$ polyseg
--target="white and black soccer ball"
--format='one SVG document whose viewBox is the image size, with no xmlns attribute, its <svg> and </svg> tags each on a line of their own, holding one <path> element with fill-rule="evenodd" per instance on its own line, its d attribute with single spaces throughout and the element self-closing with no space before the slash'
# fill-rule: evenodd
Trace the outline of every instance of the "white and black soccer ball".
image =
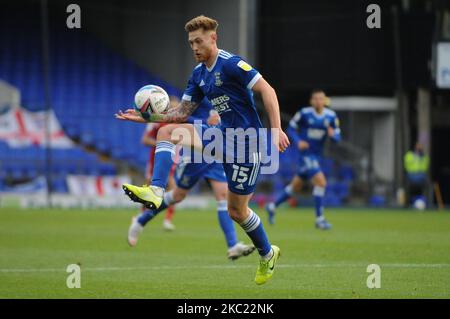
<svg viewBox="0 0 450 319">
<path fill-rule="evenodd" d="M 170 105 L 170 100 L 168 95 L 166 91 L 162 88 L 158 86 L 154 85 L 147 85 L 138 90 L 138 91 L 135 95 L 135 107 L 138 112 L 146 119 L 152 114 L 159 114 L 163 113 L 167 111 Z"/>
</svg>

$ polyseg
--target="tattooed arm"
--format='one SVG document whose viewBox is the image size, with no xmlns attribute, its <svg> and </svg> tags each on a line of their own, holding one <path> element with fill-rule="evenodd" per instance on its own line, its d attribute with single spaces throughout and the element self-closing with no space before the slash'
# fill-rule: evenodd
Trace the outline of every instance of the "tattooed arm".
<svg viewBox="0 0 450 319">
<path fill-rule="evenodd" d="M 142 123 L 151 122 L 174 123 L 182 123 L 187 121 L 189 117 L 198 106 L 198 103 L 182 100 L 180 104 L 176 107 L 169 109 L 166 113 L 162 114 L 151 114 L 148 120 L 145 120 L 137 111 L 133 109 L 129 109 L 124 112 L 120 111 L 114 115 L 117 119 L 124 120 L 132 121 Z"/>
<path fill-rule="evenodd" d="M 198 106 L 200 104 L 190 101 L 182 100 L 178 106 L 170 109 L 164 114 L 151 114 L 149 121 L 152 122 L 175 123 L 182 123 L 187 121 L 189 117 L 194 111 Z"/>
</svg>

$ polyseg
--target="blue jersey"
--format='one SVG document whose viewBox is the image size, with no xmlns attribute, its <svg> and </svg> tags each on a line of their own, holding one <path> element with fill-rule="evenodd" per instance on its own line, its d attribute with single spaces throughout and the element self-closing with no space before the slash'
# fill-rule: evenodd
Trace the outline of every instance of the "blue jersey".
<svg viewBox="0 0 450 319">
<path fill-rule="evenodd" d="M 297 146 L 300 140 L 306 141 L 309 145 L 308 149 L 300 151 L 302 155 L 312 155 L 320 157 L 322 155 L 324 144 L 328 136 L 328 127 L 332 127 L 334 130 L 334 135 L 330 138 L 337 142 L 341 139 L 341 135 L 339 125 L 339 121 L 335 112 L 325 107 L 321 114 L 318 114 L 313 107 L 305 107 L 297 112 L 291 120 L 287 132 L 294 145 Z"/>
<path fill-rule="evenodd" d="M 220 127 L 226 134 L 228 129 L 243 129 L 238 131 L 243 133 L 249 129 L 255 129 L 247 138 L 241 139 L 226 135 L 224 139 L 224 147 L 223 154 L 225 160 L 223 166 L 227 179 L 229 190 L 234 193 L 246 195 L 254 192 L 260 169 L 261 153 L 258 149 L 266 146 L 261 146 L 257 139 L 265 140 L 257 134 L 261 133 L 258 129 L 262 127 L 254 102 L 252 89 L 256 82 L 262 77 L 259 72 L 239 57 L 220 49 L 216 60 L 209 69 L 203 62 L 195 67 L 190 78 L 182 99 L 188 101 L 199 103 L 206 97 L 210 102 L 212 106 L 219 114 L 221 119 Z M 244 150 L 244 152 L 234 152 L 235 146 L 239 150 Z"/>
<path fill-rule="evenodd" d="M 209 100 L 214 108 L 219 114 L 221 118 L 221 125 L 222 129 L 231 128 L 241 128 L 245 129 L 252 127 L 257 129 L 263 127 L 257 113 L 253 97 L 252 87 L 261 77 L 260 73 L 239 57 L 219 49 L 219 53 L 214 64 L 209 69 L 205 64 L 201 63 L 195 67 L 190 78 L 182 99 L 198 103 L 205 97 Z"/>
</svg>

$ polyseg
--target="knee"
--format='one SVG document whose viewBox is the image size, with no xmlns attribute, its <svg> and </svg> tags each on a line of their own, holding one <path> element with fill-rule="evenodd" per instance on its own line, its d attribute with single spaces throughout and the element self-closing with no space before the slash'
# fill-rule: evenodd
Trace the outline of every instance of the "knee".
<svg viewBox="0 0 450 319">
<path fill-rule="evenodd" d="M 327 184 L 327 183 L 325 179 L 321 179 L 321 181 L 320 179 L 316 185 L 317 186 L 322 188 L 326 188 Z"/>
<path fill-rule="evenodd" d="M 216 200 L 219 201 L 225 201 L 226 203 L 227 199 L 227 191 L 222 191 L 224 192 L 218 192 L 214 195 L 216 195 Z"/>
<path fill-rule="evenodd" d="M 157 137 L 157 141 L 168 141 L 173 142 L 171 137 L 174 126 L 173 124 L 169 124 L 162 127 L 158 130 Z"/>
<path fill-rule="evenodd" d="M 242 223 L 246 218 L 248 213 L 244 210 L 230 205 L 228 207 L 228 213 L 231 218 L 232 219 L 236 222 L 238 223 Z"/>
<path fill-rule="evenodd" d="M 174 191 L 173 198 L 176 203 L 180 202 L 184 200 L 186 196 L 186 193 L 184 192 L 175 192 Z"/>
</svg>

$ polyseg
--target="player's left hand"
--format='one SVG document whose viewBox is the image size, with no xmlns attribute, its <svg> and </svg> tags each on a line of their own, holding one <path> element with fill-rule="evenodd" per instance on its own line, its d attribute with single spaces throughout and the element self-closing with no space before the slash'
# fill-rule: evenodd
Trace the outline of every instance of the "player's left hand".
<svg viewBox="0 0 450 319">
<path fill-rule="evenodd" d="M 333 137 L 335 133 L 334 129 L 330 126 L 328 126 L 327 131 L 329 137 Z"/>
<path fill-rule="evenodd" d="M 124 112 L 123 113 L 120 109 L 115 115 L 115 118 L 121 120 L 126 120 L 141 123 L 146 123 L 146 121 L 138 114 L 136 110 L 132 109 L 128 109 Z"/>
<path fill-rule="evenodd" d="M 279 152 L 284 152 L 286 149 L 290 144 L 290 142 L 288 136 L 284 133 L 282 129 L 278 129 L 278 141 L 275 141 L 275 145 L 276 145 Z"/>
</svg>

